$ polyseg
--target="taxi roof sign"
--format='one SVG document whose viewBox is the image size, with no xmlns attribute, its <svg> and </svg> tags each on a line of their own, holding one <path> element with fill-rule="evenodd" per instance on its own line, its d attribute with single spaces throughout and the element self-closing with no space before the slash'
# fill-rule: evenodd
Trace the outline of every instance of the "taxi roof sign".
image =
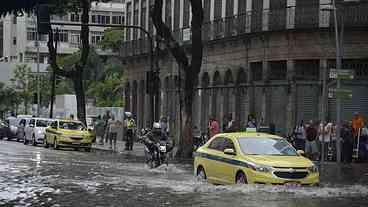
<svg viewBox="0 0 368 207">
<path fill-rule="evenodd" d="M 246 128 L 246 132 L 255 132 L 253 133 L 257 132 L 257 129 L 256 128 Z"/>
</svg>

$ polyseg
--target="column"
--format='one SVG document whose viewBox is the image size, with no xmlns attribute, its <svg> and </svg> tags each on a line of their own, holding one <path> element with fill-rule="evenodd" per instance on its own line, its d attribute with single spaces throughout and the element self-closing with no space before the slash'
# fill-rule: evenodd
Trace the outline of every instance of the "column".
<svg viewBox="0 0 368 207">
<path fill-rule="evenodd" d="M 262 30 L 264 31 L 268 31 L 269 27 L 269 14 L 270 4 L 270 0 L 263 0 L 263 11 L 262 26 Z"/>
<path fill-rule="evenodd" d="M 289 135 L 291 133 L 296 123 L 296 100 L 297 102 L 296 95 L 296 83 L 291 82 L 295 77 L 295 64 L 294 60 L 287 60 L 287 71 L 288 77 L 287 77 L 289 85 L 288 88 L 288 100 L 286 108 L 287 113 L 286 118 L 286 131 Z"/>
<path fill-rule="evenodd" d="M 291 29 L 295 28 L 295 12 L 296 0 L 287 0 L 287 15 L 286 22 L 287 20 L 286 25 L 287 29 Z"/>
<path fill-rule="evenodd" d="M 264 86 L 262 92 L 262 110 L 261 117 L 257 117 L 257 118 L 259 122 L 262 117 L 265 123 L 269 123 L 270 119 L 270 96 L 269 94 L 272 92 L 272 89 L 269 85 L 268 87 L 269 75 L 269 70 L 270 70 L 269 66 L 268 61 L 264 60 L 262 63 L 262 68 L 263 82 Z"/>
<path fill-rule="evenodd" d="M 330 8 L 331 6 L 331 0 L 320 0 L 319 24 L 319 27 L 329 27 L 330 23 L 330 19 L 331 11 L 325 10 L 322 9 L 326 8 Z"/>
<path fill-rule="evenodd" d="M 251 14 L 250 16 L 252 9 L 252 0 L 245 0 L 247 1 L 246 6 L 247 15 L 246 18 L 246 32 L 249 33 L 251 32 Z"/>
<path fill-rule="evenodd" d="M 321 84 L 322 82 L 321 88 L 321 92 L 319 100 L 319 114 L 320 120 L 326 120 L 326 119 L 328 112 L 328 95 L 327 97 L 328 91 L 328 87 L 326 87 L 325 96 L 324 98 L 323 95 L 323 80 L 324 76 L 327 80 L 328 76 L 327 72 L 328 70 L 328 63 L 327 59 L 321 59 L 320 62 L 320 68 L 319 77 Z M 324 113 L 323 111 L 324 108 Z"/>
</svg>

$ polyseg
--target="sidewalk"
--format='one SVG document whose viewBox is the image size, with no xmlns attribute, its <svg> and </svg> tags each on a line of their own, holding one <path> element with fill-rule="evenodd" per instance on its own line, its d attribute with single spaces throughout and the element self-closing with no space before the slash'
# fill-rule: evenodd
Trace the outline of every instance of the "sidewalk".
<svg viewBox="0 0 368 207">
<path fill-rule="evenodd" d="M 123 141 L 118 140 L 117 143 L 117 150 L 115 153 L 125 154 L 130 155 L 141 157 L 144 157 L 144 145 L 141 143 L 134 142 L 133 151 L 126 151 L 125 148 L 125 142 Z M 109 143 L 105 143 L 102 145 L 96 143 L 92 145 L 92 150 L 104 151 L 109 152 L 113 152 L 111 148 L 110 150 L 110 145 Z"/>
</svg>

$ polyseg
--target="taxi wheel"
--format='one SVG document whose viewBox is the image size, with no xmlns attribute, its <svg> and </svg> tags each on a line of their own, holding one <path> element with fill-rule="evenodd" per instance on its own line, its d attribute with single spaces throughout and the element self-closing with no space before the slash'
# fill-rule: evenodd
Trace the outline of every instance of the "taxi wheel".
<svg viewBox="0 0 368 207">
<path fill-rule="evenodd" d="M 246 175 L 242 172 L 241 171 L 237 173 L 236 176 L 236 180 L 235 178 L 236 184 L 247 184 L 247 180 Z"/>
<path fill-rule="evenodd" d="M 199 181 L 206 181 L 207 179 L 207 178 L 204 168 L 201 166 L 199 166 L 197 170 L 197 177 Z"/>
</svg>

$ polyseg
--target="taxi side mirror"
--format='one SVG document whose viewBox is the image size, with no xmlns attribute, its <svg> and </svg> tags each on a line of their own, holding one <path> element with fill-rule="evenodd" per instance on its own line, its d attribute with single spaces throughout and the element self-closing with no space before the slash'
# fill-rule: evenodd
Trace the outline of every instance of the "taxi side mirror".
<svg viewBox="0 0 368 207">
<path fill-rule="evenodd" d="M 30 124 L 29 127 L 33 128 L 35 126 L 32 124 Z"/>
<path fill-rule="evenodd" d="M 231 149 L 229 148 L 224 150 L 224 154 L 231 155 L 236 155 L 235 151 L 233 150 L 235 149 Z"/>
<path fill-rule="evenodd" d="M 297 150 L 297 154 L 301 156 L 304 156 L 305 154 L 306 153 L 302 150 Z"/>
</svg>

